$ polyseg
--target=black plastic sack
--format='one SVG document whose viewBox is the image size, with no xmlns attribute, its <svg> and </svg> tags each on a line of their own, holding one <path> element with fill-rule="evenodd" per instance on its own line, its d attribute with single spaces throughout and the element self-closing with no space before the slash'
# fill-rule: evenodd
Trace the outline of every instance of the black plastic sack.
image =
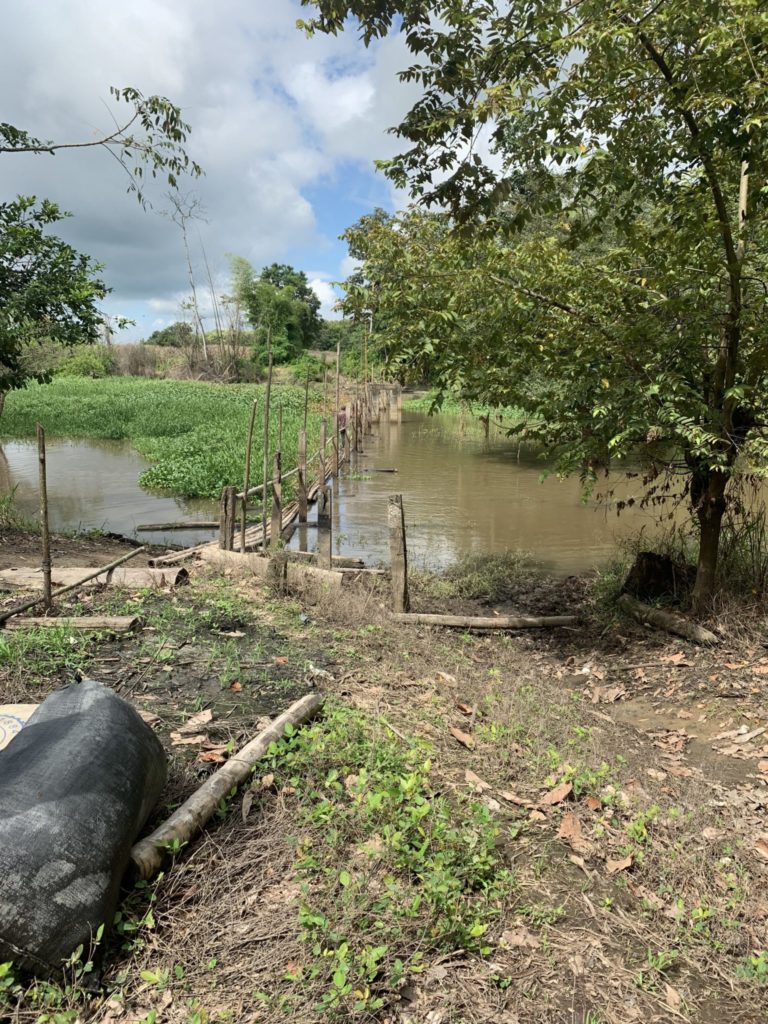
<svg viewBox="0 0 768 1024">
<path fill-rule="evenodd" d="M 82 944 L 86 955 L 100 925 L 111 925 L 132 845 L 160 795 L 166 779 L 166 757 L 161 743 L 132 706 L 96 681 L 84 679 L 49 696 L 0 755 L 0 962 L 9 960 L 33 970 L 57 968 Z"/>
</svg>

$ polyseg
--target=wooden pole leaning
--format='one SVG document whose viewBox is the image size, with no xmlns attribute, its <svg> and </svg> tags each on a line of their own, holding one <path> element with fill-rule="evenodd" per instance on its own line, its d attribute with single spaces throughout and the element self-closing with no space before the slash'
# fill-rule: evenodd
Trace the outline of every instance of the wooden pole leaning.
<svg viewBox="0 0 768 1024">
<path fill-rule="evenodd" d="M 403 503 L 401 494 L 389 495 L 388 504 L 388 525 L 391 567 L 392 587 L 392 610 L 396 613 L 405 613 L 410 611 L 410 603 L 408 586 L 407 550 Z"/>
<path fill-rule="evenodd" d="M 318 459 L 318 472 L 317 483 L 320 488 L 325 486 L 327 475 L 326 456 L 327 434 L 327 424 L 325 419 L 322 419 L 320 427 L 320 447 Z"/>
<path fill-rule="evenodd" d="M 55 593 L 57 597 L 80 589 L 88 582 L 144 552 L 145 548 L 141 546 L 102 567 L 95 569 L 90 573 L 76 582 L 57 589 Z M 37 605 L 45 599 L 40 595 L 0 613 L 0 626 L 10 618 Z"/>
<path fill-rule="evenodd" d="M 37 423 L 36 428 L 38 447 L 40 500 L 41 516 L 42 567 L 43 581 L 43 601 L 46 611 L 50 610 L 52 606 L 51 558 L 48 505 L 45 434 L 42 424 Z"/>
</svg>

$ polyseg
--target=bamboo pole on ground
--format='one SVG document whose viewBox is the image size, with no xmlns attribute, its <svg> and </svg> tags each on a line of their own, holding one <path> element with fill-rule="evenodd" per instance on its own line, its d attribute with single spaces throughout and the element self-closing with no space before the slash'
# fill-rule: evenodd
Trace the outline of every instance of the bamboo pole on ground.
<svg viewBox="0 0 768 1024">
<path fill-rule="evenodd" d="M 145 551 L 145 547 L 139 547 L 102 567 L 95 570 L 75 583 L 56 589 L 56 597 L 79 589 L 86 583 L 126 562 Z M 0 624 L 4 623 L 13 616 L 35 606 L 43 601 L 43 596 L 38 596 L 12 608 L 0 613 Z"/>
<path fill-rule="evenodd" d="M 307 470 L 306 457 L 306 429 L 299 432 L 298 447 L 298 496 L 299 512 L 298 517 L 300 525 L 306 523 L 308 506 L 307 495 L 307 485 L 306 474 Z"/>
<path fill-rule="evenodd" d="M 321 708 L 324 699 L 318 694 L 309 694 L 294 704 L 227 761 L 215 774 L 211 776 L 164 822 L 147 837 L 139 841 L 131 851 L 131 859 L 141 878 L 147 881 L 160 869 L 168 846 L 171 842 L 186 843 L 199 833 L 215 812 L 221 800 L 226 799 L 233 790 L 248 779 L 254 767 L 272 743 L 281 739 L 287 725 L 298 726 L 310 720 Z"/>
<path fill-rule="evenodd" d="M 262 488 L 262 524 L 264 541 L 266 541 L 267 529 L 267 501 L 269 454 L 269 423 L 272 377 L 273 363 L 271 334 L 270 332 L 268 347 L 268 373 L 265 400 L 263 430 Z"/>
<path fill-rule="evenodd" d="M 401 494 L 389 495 L 388 504 L 388 522 L 392 585 L 392 605 L 394 613 L 407 613 L 410 609 L 408 585 L 407 550 L 403 503 Z"/>
<path fill-rule="evenodd" d="M 245 550 L 245 541 L 247 513 L 248 493 L 250 485 L 250 480 L 251 460 L 253 437 L 257 407 L 257 401 L 253 400 L 247 435 L 244 481 L 241 516 L 241 550 Z"/>
<path fill-rule="evenodd" d="M 272 509 L 269 544 L 270 548 L 277 549 L 281 540 L 282 524 L 282 475 L 281 471 L 282 459 L 281 453 L 278 449 L 274 456 L 272 492 Z"/>
<path fill-rule="evenodd" d="M 41 424 L 37 423 L 36 428 L 38 447 L 39 477 L 41 520 L 42 562 L 43 584 L 43 601 L 45 610 L 49 611 L 52 605 L 51 560 L 47 486 L 45 433 Z"/>
<path fill-rule="evenodd" d="M 396 613 L 392 615 L 393 621 L 405 624 L 438 626 L 471 630 L 500 630 L 571 626 L 576 625 L 579 620 L 578 616 L 571 615 L 553 616 L 512 616 L 482 617 L 419 613 Z"/>
</svg>

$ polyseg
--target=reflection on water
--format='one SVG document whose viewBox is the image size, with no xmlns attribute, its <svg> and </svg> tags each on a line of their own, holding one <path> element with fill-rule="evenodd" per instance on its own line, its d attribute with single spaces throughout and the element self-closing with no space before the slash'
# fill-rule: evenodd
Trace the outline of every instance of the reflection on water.
<svg viewBox="0 0 768 1024">
<path fill-rule="evenodd" d="M 417 413 L 405 413 L 402 422 L 374 425 L 374 435 L 365 439 L 365 453 L 349 477 L 339 481 L 335 514 L 336 547 L 341 553 L 360 555 L 373 562 L 388 560 L 387 494 L 402 493 L 405 506 L 409 560 L 415 566 L 442 567 L 467 554 L 519 549 L 531 552 L 536 559 L 557 572 L 572 573 L 605 563 L 615 551 L 616 540 L 643 527 L 653 528 L 653 515 L 635 508 L 620 517 L 593 501 L 584 505 L 579 480 L 550 477 L 540 482 L 545 466 L 532 452 L 519 448 L 517 442 L 502 436 L 487 441 L 474 437 L 459 437 L 457 420 L 432 418 Z M 640 485 L 623 480 L 616 484 L 617 497 L 629 497 Z M 397 474 L 377 473 L 370 470 L 397 468 Z"/>
<path fill-rule="evenodd" d="M 653 516 L 636 508 L 617 516 L 593 503 L 583 504 L 578 480 L 540 479 L 544 468 L 540 460 L 505 437 L 485 440 L 459 436 L 457 421 L 406 413 L 401 423 L 382 422 L 365 441 L 365 453 L 334 487 L 334 546 L 340 553 L 360 555 L 370 562 L 388 561 L 387 496 L 395 491 L 404 495 L 410 562 L 416 566 L 442 567 L 467 554 L 522 549 L 557 572 L 576 572 L 607 562 L 619 537 L 653 526 Z M 217 503 L 172 498 L 144 492 L 136 482 L 148 463 L 126 442 L 48 441 L 48 483 L 51 523 L 53 530 L 101 529 L 159 544 L 191 544 L 214 538 L 211 530 L 136 534 L 138 524 L 217 518 Z M 15 488 L 19 509 L 30 517 L 38 513 L 38 466 L 35 442 L 8 442 L 0 452 L 0 495 Z M 620 482 L 617 497 L 627 497 L 638 484 Z M 310 549 L 316 545 L 315 529 L 301 530 Z M 375 469 L 398 469 L 396 474 L 370 472 Z M 298 530 L 291 545 L 299 546 Z"/>
<path fill-rule="evenodd" d="M 46 444 L 49 515 L 52 530 L 80 530 L 99 529 L 141 539 L 148 543 L 163 544 L 196 543 L 213 537 L 211 530 L 201 531 L 135 533 L 139 524 L 215 518 L 214 503 L 172 498 L 149 493 L 138 487 L 138 478 L 148 464 L 127 442 L 48 440 Z M 5 442 L 0 459 L 0 495 L 14 490 L 17 508 L 28 517 L 36 516 L 39 510 L 37 445 L 34 441 Z"/>
</svg>

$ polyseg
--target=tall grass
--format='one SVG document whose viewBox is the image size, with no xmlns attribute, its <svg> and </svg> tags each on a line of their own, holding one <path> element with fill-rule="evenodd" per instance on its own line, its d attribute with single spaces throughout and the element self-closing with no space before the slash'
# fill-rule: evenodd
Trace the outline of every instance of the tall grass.
<svg viewBox="0 0 768 1024">
<path fill-rule="evenodd" d="M 48 437 L 87 438 L 129 440 L 152 465 L 140 477 L 141 486 L 167 490 L 184 497 L 216 497 L 226 484 L 242 484 L 246 430 L 252 402 L 257 401 L 257 426 L 253 450 L 254 483 L 259 483 L 262 452 L 264 393 L 263 385 L 231 385 L 202 382 L 155 380 L 140 378 L 108 378 L 97 380 L 71 377 L 9 393 L 0 426 L 0 437 L 33 437 L 37 421 L 44 425 Z M 283 410 L 283 472 L 287 472 L 295 466 L 299 430 L 303 424 L 304 388 L 281 385 L 273 389 L 270 428 L 270 476 L 272 467 L 271 457 L 278 445 L 278 409 Z M 320 415 L 310 407 L 307 448 L 310 453 L 318 448 Z"/>
</svg>

